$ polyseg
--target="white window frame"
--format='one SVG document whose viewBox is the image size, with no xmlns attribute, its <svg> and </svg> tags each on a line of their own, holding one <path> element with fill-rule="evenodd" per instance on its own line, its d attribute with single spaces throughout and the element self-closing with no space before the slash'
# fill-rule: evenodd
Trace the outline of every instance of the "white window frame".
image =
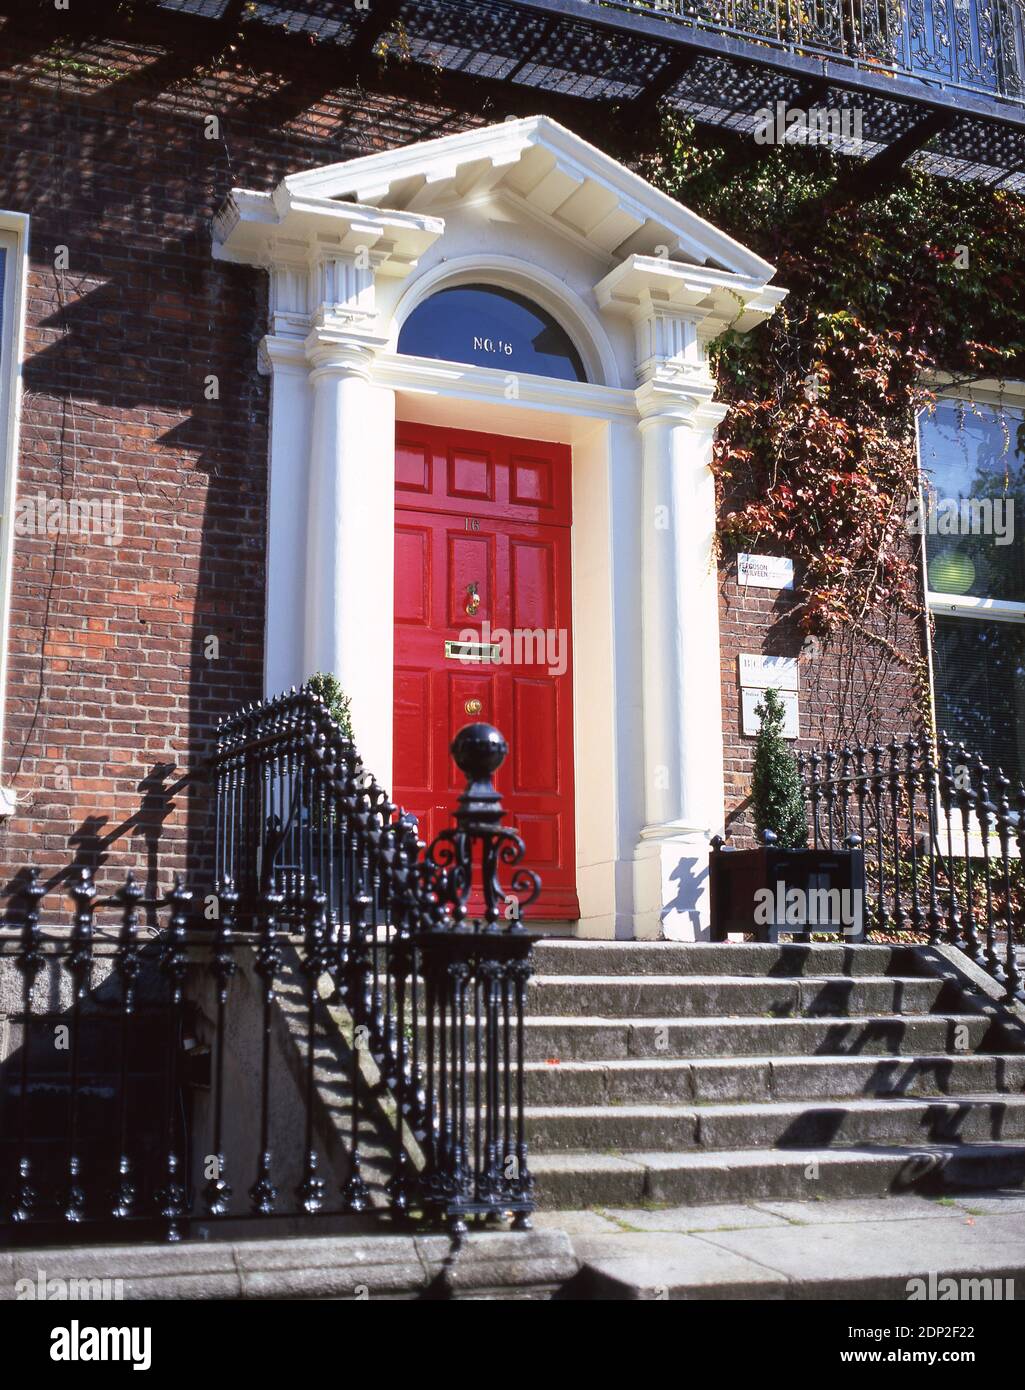
<svg viewBox="0 0 1025 1390">
<path fill-rule="evenodd" d="M 1000 621 L 1025 625 L 1025 602 L 938 593 L 929 589 L 925 538 L 923 534 L 920 559 L 926 604 L 929 614 Z M 948 378 L 937 377 L 928 381 L 939 399 L 965 403 L 969 407 L 974 404 L 1025 411 L 1025 381 L 1001 382 L 991 378 L 956 387 Z M 963 857 L 966 849 L 964 831 L 959 817 L 953 817 L 951 826 L 939 806 L 940 822 L 937 827 L 938 847 L 945 850 L 949 827 L 951 848 L 956 857 Z M 933 727 L 937 729 L 935 679 L 931 624 L 927 628 L 927 651 Z M 924 507 L 921 426 L 922 415 L 926 412 L 920 412 L 916 420 L 916 445 L 919 471 L 920 507 Z M 967 852 L 970 857 L 983 857 L 983 840 L 981 829 L 969 830 Z M 997 839 L 995 830 L 990 830 L 991 852 Z M 1010 850 L 1012 858 L 1017 857 L 1017 849 L 1012 839 Z"/>
<path fill-rule="evenodd" d="M 13 523 L 16 493 L 24 349 L 25 304 L 28 276 L 29 218 L 26 214 L 0 209 L 0 244 L 5 250 L 2 318 L 0 322 L 0 818 L 11 816 L 15 805 L 15 796 L 4 780 L 3 756 L 8 665 L 8 649 L 14 537 Z"/>
</svg>

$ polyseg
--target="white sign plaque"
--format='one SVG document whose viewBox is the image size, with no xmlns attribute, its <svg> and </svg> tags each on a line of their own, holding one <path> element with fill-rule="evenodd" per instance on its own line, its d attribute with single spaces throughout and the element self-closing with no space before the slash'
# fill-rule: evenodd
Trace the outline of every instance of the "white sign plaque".
<svg viewBox="0 0 1025 1390">
<path fill-rule="evenodd" d="M 739 684 L 743 687 L 756 687 L 762 690 L 771 687 L 779 690 L 796 692 L 798 688 L 798 659 L 794 658 L 742 654 L 738 656 L 739 669 Z"/>
<path fill-rule="evenodd" d="M 738 555 L 738 580 L 739 584 L 776 589 L 792 589 L 794 585 L 794 561 L 787 558 L 744 553 Z"/>
<path fill-rule="evenodd" d="M 764 690 L 755 688 L 742 688 L 742 733 L 746 736 L 755 736 L 759 732 L 760 720 L 755 708 L 764 700 Z M 785 712 L 782 734 L 784 738 L 795 739 L 799 736 L 799 698 L 796 691 L 782 690 L 780 696 Z"/>
</svg>

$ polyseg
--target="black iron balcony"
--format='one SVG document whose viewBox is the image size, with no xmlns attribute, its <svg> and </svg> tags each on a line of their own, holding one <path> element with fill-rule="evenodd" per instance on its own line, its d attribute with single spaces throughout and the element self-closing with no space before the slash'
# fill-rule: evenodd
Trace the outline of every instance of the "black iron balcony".
<svg viewBox="0 0 1025 1390">
<path fill-rule="evenodd" d="M 659 100 L 700 122 L 752 134 L 766 109 L 813 110 L 853 119 L 824 137 L 846 153 L 877 161 L 866 184 L 878 187 L 878 174 L 910 161 L 934 173 L 1025 190 L 1025 0 L 378 0 L 364 8 L 345 0 L 150 0 L 186 53 L 217 55 L 241 28 L 271 47 L 286 69 L 303 71 L 303 92 L 320 80 L 329 91 L 342 82 L 396 82 L 409 91 L 418 70 L 433 94 L 434 75 L 444 74 L 455 96 L 458 82 L 472 81 L 475 107 L 489 87 L 536 91 L 538 109 L 559 116 L 573 107 L 577 129 L 590 125 L 595 107 L 626 106 L 638 129 L 653 118 Z M 138 32 L 100 0 L 81 0 L 73 7 L 79 27 L 122 25 L 127 40 Z M 0 0 L 0 12 L 23 15 L 25 0 Z"/>
<path fill-rule="evenodd" d="M 898 164 L 910 159 L 935 173 L 1025 189 L 1025 0 L 420 0 L 398 7 L 416 55 L 439 66 L 546 90 L 577 100 L 626 104 L 647 115 L 658 99 L 698 121 L 752 133 L 761 113 L 781 101 L 789 108 L 845 111 L 856 117 L 859 140 L 842 142 L 843 151 Z"/>
</svg>

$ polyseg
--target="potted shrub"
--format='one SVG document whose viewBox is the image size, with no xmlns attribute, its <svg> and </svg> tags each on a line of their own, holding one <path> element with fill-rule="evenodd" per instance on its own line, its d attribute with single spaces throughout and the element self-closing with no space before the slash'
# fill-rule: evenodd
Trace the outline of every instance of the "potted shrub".
<svg viewBox="0 0 1025 1390">
<path fill-rule="evenodd" d="M 839 933 L 851 941 L 864 939 L 864 856 L 859 837 L 851 835 L 843 849 L 807 848 L 808 831 L 805 801 L 797 762 L 783 736 L 785 709 L 777 690 L 768 689 L 756 710 L 761 720 L 756 742 L 751 798 L 755 827 L 763 844 L 752 850 L 733 850 L 718 835 L 713 839 L 710 860 L 712 941 L 724 941 L 730 933 L 753 934 L 759 940 L 776 941 L 782 931 L 807 942 L 813 933 Z"/>
</svg>

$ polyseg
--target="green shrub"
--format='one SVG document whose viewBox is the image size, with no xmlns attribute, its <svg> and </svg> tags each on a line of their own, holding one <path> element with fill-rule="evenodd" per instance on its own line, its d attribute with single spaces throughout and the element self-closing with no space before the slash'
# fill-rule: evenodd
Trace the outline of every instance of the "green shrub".
<svg viewBox="0 0 1025 1390">
<path fill-rule="evenodd" d="M 782 733 L 785 716 L 785 708 L 777 690 L 770 688 L 765 691 L 763 701 L 755 708 L 761 722 L 756 742 L 752 789 L 752 808 L 759 837 L 766 830 L 774 831 L 780 848 L 804 848 L 807 844 L 807 821 L 803 792 L 796 758 L 787 746 Z"/>
<path fill-rule="evenodd" d="M 338 679 L 333 675 L 319 672 L 310 677 L 307 683 L 309 690 L 323 701 L 329 713 L 339 727 L 344 737 L 351 741 L 353 737 L 351 717 L 351 700 L 343 691 Z"/>
</svg>

